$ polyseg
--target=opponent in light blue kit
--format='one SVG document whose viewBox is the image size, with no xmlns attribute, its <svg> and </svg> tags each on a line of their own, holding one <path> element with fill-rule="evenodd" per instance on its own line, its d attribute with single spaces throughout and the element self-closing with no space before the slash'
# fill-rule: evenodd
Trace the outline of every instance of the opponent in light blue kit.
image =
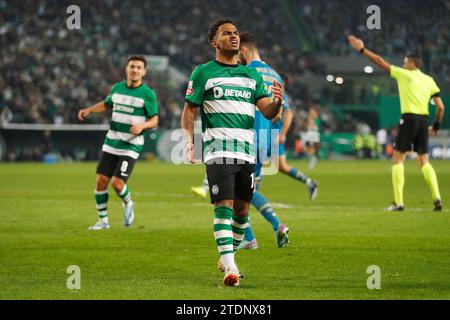
<svg viewBox="0 0 450 320">
<path fill-rule="evenodd" d="M 267 150 L 267 158 L 279 165 L 279 170 L 284 173 L 306 184 L 310 195 L 310 199 L 314 200 L 317 195 L 317 183 L 309 178 L 298 170 L 287 165 L 286 160 L 285 145 L 286 134 L 292 122 L 293 115 L 289 108 L 289 98 L 286 93 L 283 98 L 283 110 L 272 122 L 267 120 L 257 111 L 255 115 L 255 128 L 258 138 L 260 130 L 267 130 L 265 136 L 270 137 L 264 141 L 257 141 L 257 147 L 260 154 L 264 154 L 264 150 Z M 270 222 L 277 237 L 277 243 L 280 248 L 285 246 L 288 242 L 288 235 L 289 229 L 285 225 L 280 223 L 274 209 L 270 203 L 259 191 L 260 184 L 262 179 L 262 168 L 265 158 L 260 158 L 255 167 L 255 178 L 257 182 L 255 191 L 252 199 L 252 203 L 263 216 L 266 220 Z M 240 57 L 241 63 L 245 64 L 249 67 L 256 68 L 261 75 L 266 84 L 268 93 L 271 94 L 270 85 L 275 80 L 283 84 L 283 78 L 272 68 L 260 59 L 256 39 L 248 33 L 243 33 L 241 36 L 241 44 Z M 256 249 L 258 246 L 251 227 L 249 224 L 241 248 L 246 249 Z M 278 153 L 270 148 L 277 145 L 276 141 L 279 145 Z M 271 142 L 271 138 L 279 140 Z M 287 115 L 285 120 L 282 115 Z"/>
<path fill-rule="evenodd" d="M 286 135 L 291 125 L 293 118 L 293 114 L 290 108 L 290 97 L 285 93 L 283 103 L 283 109 L 282 113 L 272 121 L 272 128 L 278 132 L 279 148 L 279 153 L 272 156 L 272 159 L 279 164 L 279 171 L 284 174 L 289 176 L 302 183 L 306 186 L 309 193 L 310 200 L 315 200 L 318 193 L 318 186 L 317 182 L 311 179 L 295 167 L 290 166 L 287 162 L 286 157 L 285 147 Z M 284 75 L 283 82 L 285 87 L 287 86 L 288 78 Z"/>
<path fill-rule="evenodd" d="M 256 109 L 255 118 L 256 144 L 258 152 L 258 158 L 255 167 L 255 173 L 256 189 L 253 195 L 252 204 L 272 226 L 276 236 L 278 247 L 282 248 L 287 245 L 289 228 L 285 225 L 281 223 L 273 207 L 267 198 L 262 195 L 259 191 L 262 178 L 262 169 L 264 161 L 271 157 L 272 152 L 271 147 L 273 142 L 272 137 L 277 139 L 277 136 L 273 136 L 272 131 L 272 125 L 271 121 L 267 119 Z M 270 87 L 274 80 L 282 84 L 282 78 L 276 71 L 260 59 L 255 40 L 249 33 L 241 33 L 241 48 L 240 61 L 248 67 L 256 69 L 261 75 L 267 88 L 268 93 L 271 93 Z M 244 239 L 239 249 L 257 249 L 258 245 L 253 232 L 251 225 L 249 224 L 246 231 Z M 285 95 L 283 99 L 283 109 L 287 107 L 284 104 Z"/>
</svg>

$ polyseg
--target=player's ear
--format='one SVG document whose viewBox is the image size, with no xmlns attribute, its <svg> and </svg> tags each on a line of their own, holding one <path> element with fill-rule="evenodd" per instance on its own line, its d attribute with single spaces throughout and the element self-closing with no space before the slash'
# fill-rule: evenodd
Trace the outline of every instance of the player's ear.
<svg viewBox="0 0 450 320">
<path fill-rule="evenodd" d="M 217 43 L 216 39 L 212 39 L 214 40 L 211 40 L 210 44 L 212 48 L 216 49 L 218 47 L 218 43 Z"/>
</svg>

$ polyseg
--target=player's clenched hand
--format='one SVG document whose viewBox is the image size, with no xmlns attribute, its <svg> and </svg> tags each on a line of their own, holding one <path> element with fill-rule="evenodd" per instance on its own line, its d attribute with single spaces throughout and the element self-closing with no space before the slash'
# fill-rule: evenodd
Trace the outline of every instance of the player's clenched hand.
<svg viewBox="0 0 450 320">
<path fill-rule="evenodd" d="M 278 101 L 278 105 L 281 105 L 284 93 L 284 90 L 281 84 L 275 80 L 273 83 L 272 90 L 272 95 L 273 99 Z"/>
<path fill-rule="evenodd" d="M 356 36 L 350 35 L 348 37 L 348 41 L 351 46 L 356 50 L 359 51 L 364 48 L 364 43 L 361 39 L 354 37 Z"/>
<path fill-rule="evenodd" d="M 88 117 L 90 113 L 91 112 L 86 109 L 81 109 L 78 113 L 78 118 L 80 121 L 84 121 L 86 117 Z"/>
<path fill-rule="evenodd" d="M 429 127 L 429 128 L 429 135 L 433 137 L 436 137 L 438 133 L 437 129 L 436 131 L 435 128 L 431 127 Z"/>
<path fill-rule="evenodd" d="M 142 125 L 140 124 L 135 124 L 130 128 L 130 132 L 134 135 L 138 135 L 142 133 L 143 129 Z"/>
</svg>

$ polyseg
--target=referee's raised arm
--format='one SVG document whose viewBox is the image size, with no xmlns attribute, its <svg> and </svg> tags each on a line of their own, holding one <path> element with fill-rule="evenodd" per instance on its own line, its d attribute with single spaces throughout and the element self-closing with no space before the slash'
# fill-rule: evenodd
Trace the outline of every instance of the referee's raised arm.
<svg viewBox="0 0 450 320">
<path fill-rule="evenodd" d="M 391 64 L 384 60 L 382 57 L 368 49 L 364 47 L 364 42 L 360 39 L 352 35 L 348 35 L 348 41 L 351 46 L 356 50 L 365 56 L 380 67 L 381 68 L 385 70 L 389 73 L 390 73 L 391 69 Z"/>
</svg>

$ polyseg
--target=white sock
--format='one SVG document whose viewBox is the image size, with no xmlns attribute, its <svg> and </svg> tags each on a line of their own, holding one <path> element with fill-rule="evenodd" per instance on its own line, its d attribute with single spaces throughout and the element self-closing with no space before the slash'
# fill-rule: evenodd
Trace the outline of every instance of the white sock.
<svg viewBox="0 0 450 320">
<path fill-rule="evenodd" d="M 221 258 L 222 263 L 225 267 L 225 269 L 227 269 L 231 267 L 235 267 L 234 253 L 227 253 L 229 254 L 222 255 Z"/>
<path fill-rule="evenodd" d="M 309 187 L 311 186 L 312 182 L 313 181 L 309 178 L 308 177 L 305 183 L 306 186 Z"/>
</svg>

